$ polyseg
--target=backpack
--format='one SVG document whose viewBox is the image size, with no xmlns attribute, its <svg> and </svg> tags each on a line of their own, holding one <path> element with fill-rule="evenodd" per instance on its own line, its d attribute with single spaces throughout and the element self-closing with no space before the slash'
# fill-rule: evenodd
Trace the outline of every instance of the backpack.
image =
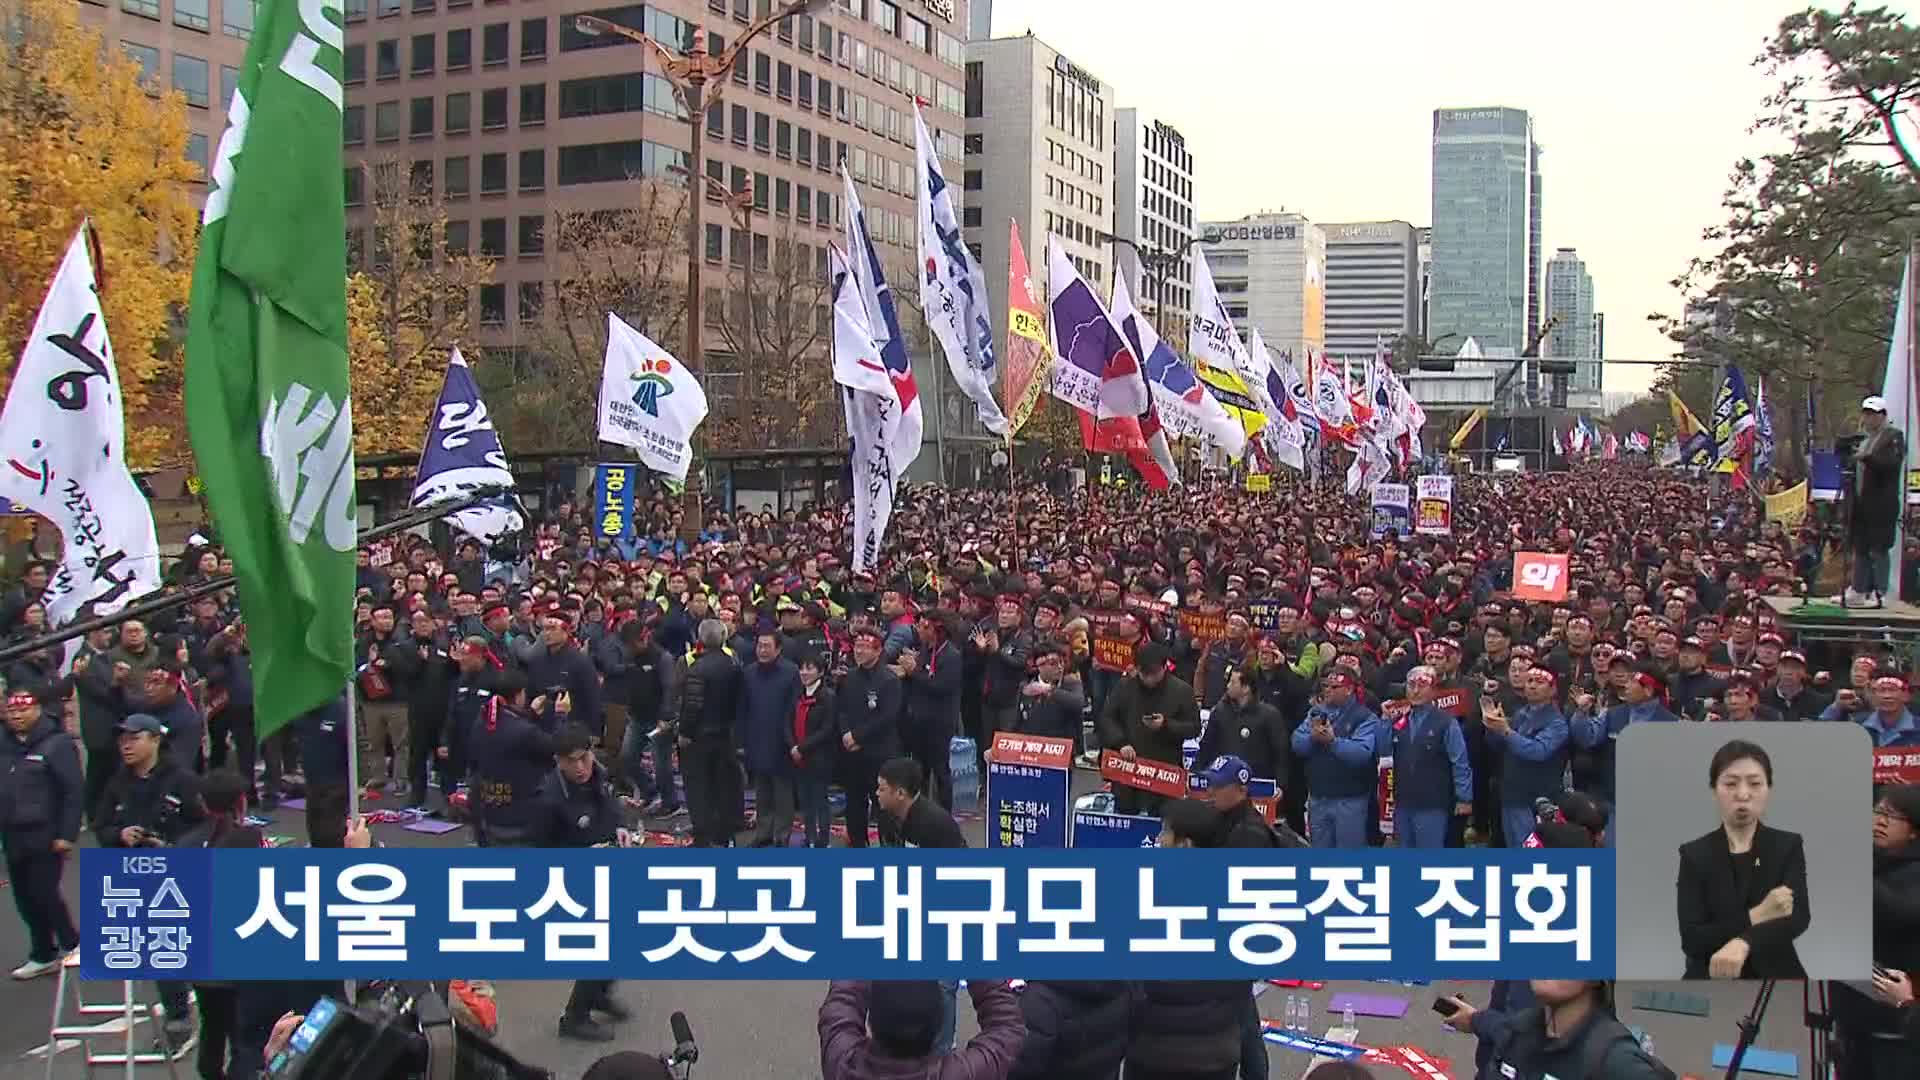
<svg viewBox="0 0 1920 1080">
<path fill-rule="evenodd" d="M 1584 1058 L 1582 1063 L 1583 1075 L 1589 1080 L 1603 1080 L 1605 1060 L 1612 1048 L 1623 1040 L 1639 1045 L 1632 1031 L 1615 1016 L 1608 1014 L 1595 1021 L 1586 1041 Z M 1647 1058 L 1653 1065 L 1655 1073 L 1663 1080 L 1678 1080 L 1677 1075 L 1663 1063 L 1649 1054 Z"/>
</svg>

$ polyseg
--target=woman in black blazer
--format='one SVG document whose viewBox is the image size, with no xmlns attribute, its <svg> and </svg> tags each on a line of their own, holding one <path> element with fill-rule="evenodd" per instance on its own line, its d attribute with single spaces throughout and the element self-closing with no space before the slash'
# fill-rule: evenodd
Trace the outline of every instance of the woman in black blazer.
<svg viewBox="0 0 1920 1080">
<path fill-rule="evenodd" d="M 1807 930 L 1810 919 L 1803 840 L 1799 834 L 1771 828 L 1762 823 L 1773 780 L 1770 760 L 1763 747 L 1736 739 L 1719 748 L 1710 763 L 1710 781 L 1722 822 L 1721 827 L 1680 847 L 1677 892 L 1679 929 L 1687 979 L 1806 978 L 1793 942 Z"/>
</svg>

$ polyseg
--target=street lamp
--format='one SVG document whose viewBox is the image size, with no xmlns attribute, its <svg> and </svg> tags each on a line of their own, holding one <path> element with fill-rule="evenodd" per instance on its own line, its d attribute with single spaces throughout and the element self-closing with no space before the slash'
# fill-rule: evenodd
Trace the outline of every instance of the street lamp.
<svg viewBox="0 0 1920 1080">
<path fill-rule="evenodd" d="M 707 108 L 722 98 L 725 79 L 744 47 L 753 39 L 784 20 L 830 5 L 831 0 L 789 0 L 749 26 L 728 46 L 716 55 L 707 50 L 705 34 L 695 29 L 693 50 L 684 53 L 666 46 L 644 32 L 587 13 L 574 16 L 574 28 L 583 35 L 615 34 L 645 46 L 654 54 L 666 80 L 673 87 L 685 111 L 691 134 L 686 171 L 690 176 L 705 176 L 702 162 L 704 117 Z M 688 199 L 687 328 L 687 364 L 696 377 L 704 381 L 705 367 L 701 338 L 703 324 L 701 278 L 703 231 L 700 197 Z M 687 488 L 687 507 L 682 530 L 696 536 L 700 528 L 704 463 Z M 699 431 L 694 432 L 694 457 L 699 458 Z M 709 82 L 712 86 L 712 99 L 706 97 Z M 751 261 L 751 236 L 746 257 Z"/>
<path fill-rule="evenodd" d="M 1131 249 L 1139 260 L 1143 271 L 1154 284 L 1155 330 L 1164 340 L 1166 335 L 1162 319 L 1164 308 L 1164 294 L 1167 277 L 1181 264 L 1190 248 L 1197 244 L 1213 244 L 1219 238 L 1195 232 L 1185 238 L 1180 245 L 1171 250 L 1155 247 L 1144 247 L 1131 239 L 1108 233 L 1099 234 L 1108 242 Z"/>
<path fill-rule="evenodd" d="M 739 192 L 734 191 L 721 181 L 708 174 L 694 174 L 679 166 L 670 166 L 668 171 L 693 179 L 697 176 L 727 209 L 737 228 L 746 234 L 747 239 L 742 256 L 742 301 L 744 308 L 746 342 L 750 348 L 757 343 L 754 315 L 752 270 L 754 258 L 753 243 L 753 219 L 757 209 L 755 188 L 750 178 Z"/>
</svg>

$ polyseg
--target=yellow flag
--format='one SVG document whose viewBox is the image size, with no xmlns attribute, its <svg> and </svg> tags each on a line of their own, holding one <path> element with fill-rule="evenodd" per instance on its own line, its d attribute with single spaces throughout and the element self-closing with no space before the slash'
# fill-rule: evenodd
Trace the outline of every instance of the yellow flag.
<svg viewBox="0 0 1920 1080">
<path fill-rule="evenodd" d="M 1239 421 L 1247 435 L 1251 437 L 1266 425 L 1267 419 L 1260 409 L 1244 380 L 1235 374 L 1203 363 L 1196 363 L 1195 372 L 1200 381 L 1208 387 L 1214 397 L 1229 414 Z"/>
<path fill-rule="evenodd" d="M 1767 519 L 1778 521 L 1786 525 L 1798 525 L 1805 517 L 1809 507 L 1809 485 L 1805 480 L 1793 487 L 1781 492 L 1764 496 L 1766 515 Z"/>
</svg>

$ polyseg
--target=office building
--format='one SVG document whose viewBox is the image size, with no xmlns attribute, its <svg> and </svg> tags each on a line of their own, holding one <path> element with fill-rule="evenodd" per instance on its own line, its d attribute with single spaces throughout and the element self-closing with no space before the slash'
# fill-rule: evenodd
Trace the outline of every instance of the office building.
<svg viewBox="0 0 1920 1080">
<path fill-rule="evenodd" d="M 991 38 L 992 10 L 992 0 L 972 0 L 968 5 L 968 41 L 985 40 Z M 943 7 L 952 5 L 933 2 L 928 2 L 928 7 Z"/>
<path fill-rule="evenodd" d="M 1595 312 L 1593 318 L 1593 356 L 1603 359 L 1606 355 L 1605 338 L 1605 316 L 1603 312 Z M 1604 369 L 1601 375 L 1604 376 Z"/>
<path fill-rule="evenodd" d="M 1032 34 L 970 42 L 966 47 L 964 238 L 981 263 L 990 291 L 999 296 L 1008 280 L 1009 222 L 1018 222 L 1032 280 L 1045 297 L 1048 235 L 1057 237 L 1076 268 L 1103 299 L 1111 290 L 1113 255 L 1108 235 L 1114 213 L 1114 109 L 1111 87 Z M 1006 304 L 994 303 L 995 341 L 1006 340 Z"/>
<path fill-rule="evenodd" d="M 1132 244 L 1115 244 L 1115 265 L 1141 309 L 1158 318 L 1158 326 L 1183 349 L 1191 313 L 1192 263 L 1188 242 L 1193 233 L 1193 159 L 1182 134 L 1175 128 L 1133 107 L 1117 111 L 1113 232 Z M 1145 273 L 1137 250 L 1182 254 L 1178 263 L 1155 274 Z"/>
<path fill-rule="evenodd" d="M 1432 128 L 1432 223 L 1433 271 L 1429 305 L 1429 334 L 1443 350 L 1456 349 L 1469 336 L 1489 355 L 1518 355 L 1527 345 L 1530 329 L 1540 323 L 1540 155 L 1530 116 L 1524 110 L 1500 107 L 1434 110 Z M 1528 396 L 1538 377 L 1534 364 L 1515 385 L 1522 396 Z"/>
<path fill-rule="evenodd" d="M 1431 340 L 1430 302 L 1432 278 L 1432 230 L 1430 226 L 1417 228 L 1418 287 L 1419 291 L 1418 323 L 1420 336 L 1424 339 Z"/>
<path fill-rule="evenodd" d="M 1296 212 L 1263 212 L 1229 222 L 1202 223 L 1202 235 L 1215 239 L 1206 249 L 1207 261 L 1222 301 L 1245 342 L 1256 327 L 1270 350 L 1291 355 L 1298 364 L 1310 351 L 1317 354 L 1325 349 L 1327 240 L 1324 230 Z"/>
<path fill-rule="evenodd" d="M 846 0 L 784 21 L 742 50 L 727 80 L 708 87 L 709 109 L 692 128 L 653 54 L 623 36 L 580 33 L 572 16 L 589 13 L 646 33 L 672 49 L 722 51 L 751 23 L 774 9 L 771 0 L 673 0 L 616 6 L 461 0 L 346 0 L 344 131 L 349 163 L 396 164 L 446 211 L 446 245 L 498 258 L 493 280 L 480 289 L 473 308 L 483 346 L 524 351 L 536 340 L 560 255 L 547 240 L 558 213 L 634 207 L 639 182 L 682 184 L 692 135 L 703 138 L 704 175 L 733 192 L 752 190 L 754 209 L 746 229 L 703 183 L 703 296 L 707 394 L 723 400 L 738 395 L 741 376 L 715 324 L 744 308 L 744 271 L 827 265 L 827 244 L 843 240 L 843 186 L 837 165 L 844 160 L 860 190 L 873 240 L 897 282 L 910 281 L 917 265 L 915 139 L 911 96 L 920 97 L 950 176 L 960 173 L 965 3 Z M 369 251 L 366 178 L 349 169 L 349 253 Z M 668 245 L 667 276 L 677 277 L 685 249 L 677 239 Z M 828 297 L 822 289 L 815 322 L 830 327 Z M 827 335 L 815 335 L 812 346 L 825 355 Z"/>
<path fill-rule="evenodd" d="M 1403 220 L 1322 225 L 1326 240 L 1325 342 L 1328 356 L 1370 360 L 1379 348 L 1404 335 L 1417 336 L 1420 326 L 1420 273 L 1417 228 Z"/>
<path fill-rule="evenodd" d="M 1568 381 L 1568 390 L 1575 392 L 1598 392 L 1601 388 L 1601 367 L 1596 361 L 1599 355 L 1595 345 L 1594 290 L 1592 278 L 1574 248 L 1559 248 L 1546 265 L 1546 317 L 1554 321 L 1541 350 L 1543 355 L 1580 362 Z"/>
<path fill-rule="evenodd" d="M 212 148 L 217 146 L 255 20 L 252 0 L 119 0 L 113 3 L 85 0 L 80 6 L 81 22 L 99 28 L 108 44 L 120 47 L 140 68 L 143 77 L 155 90 L 177 89 L 186 101 L 188 137 L 185 155 L 205 176 Z M 205 200 L 205 181 L 193 185 L 195 203 Z"/>
</svg>

